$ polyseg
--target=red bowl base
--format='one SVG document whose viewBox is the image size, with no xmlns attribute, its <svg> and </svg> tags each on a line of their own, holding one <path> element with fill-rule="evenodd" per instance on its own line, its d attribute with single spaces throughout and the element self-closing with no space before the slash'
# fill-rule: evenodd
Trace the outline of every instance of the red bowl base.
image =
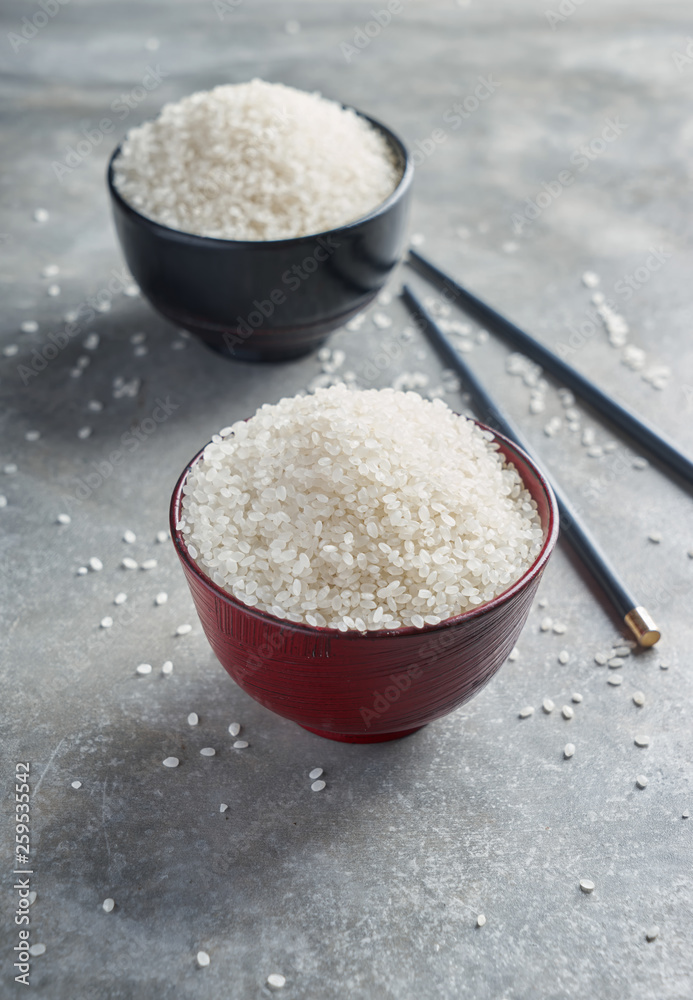
<svg viewBox="0 0 693 1000">
<path fill-rule="evenodd" d="M 406 737 L 416 732 L 424 726 L 419 726 L 398 732 L 377 734 L 343 734 L 325 731 L 306 726 L 302 726 L 305 730 L 324 738 L 342 742 L 366 744 L 364 743 L 376 743 L 394 740 Z"/>
</svg>

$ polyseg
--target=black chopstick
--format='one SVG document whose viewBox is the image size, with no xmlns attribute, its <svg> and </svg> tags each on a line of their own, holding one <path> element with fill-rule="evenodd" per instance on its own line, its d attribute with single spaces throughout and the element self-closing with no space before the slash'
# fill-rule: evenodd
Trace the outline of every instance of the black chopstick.
<svg viewBox="0 0 693 1000">
<path fill-rule="evenodd" d="M 675 471 L 690 484 L 693 484 L 693 462 L 670 441 L 624 405 L 615 401 L 585 377 L 532 337 L 466 290 L 456 281 L 413 249 L 409 249 L 409 263 L 425 278 L 447 293 L 447 298 L 491 331 L 539 364 L 625 433 L 662 463 Z"/>
<path fill-rule="evenodd" d="M 551 480 L 551 486 L 556 497 L 559 510 L 561 531 L 570 541 L 575 551 L 603 589 L 621 618 L 642 646 L 653 646 L 659 639 L 661 634 L 654 621 L 645 608 L 640 605 L 620 579 L 602 550 L 583 524 L 562 490 Z M 468 389 L 473 403 L 473 408 L 483 422 L 500 431 L 516 443 L 540 466 L 518 429 L 494 402 L 478 379 L 409 287 L 404 285 L 402 295 L 403 300 L 424 333 L 448 366 L 455 370 L 464 381 L 464 389 Z"/>
</svg>

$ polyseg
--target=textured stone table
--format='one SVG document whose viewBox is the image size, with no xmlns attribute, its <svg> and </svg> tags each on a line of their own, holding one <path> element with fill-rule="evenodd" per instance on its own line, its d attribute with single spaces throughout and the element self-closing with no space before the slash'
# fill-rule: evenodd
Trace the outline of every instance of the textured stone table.
<svg viewBox="0 0 693 1000">
<path fill-rule="evenodd" d="M 689 4 L 606 0 L 581 5 L 493 0 L 489 3 L 409 2 L 364 46 L 372 4 L 330 2 L 81 2 L 38 4 L 8 0 L 2 13 L 5 113 L 2 129 L 2 432 L 0 490 L 3 496 L 2 707 L 2 998 L 23 994 L 11 967 L 17 936 L 11 816 L 15 762 L 31 762 L 31 942 L 47 949 L 31 960 L 31 995 L 49 1000 L 247 1000 L 268 995 L 267 976 L 282 974 L 286 1000 L 393 998 L 400 1000 L 686 1000 L 693 995 L 691 851 L 691 678 L 693 543 L 690 495 L 654 466 L 633 468 L 633 449 L 581 409 L 580 430 L 544 435 L 544 424 L 565 412 L 552 384 L 543 414 L 529 414 L 530 388 L 505 372 L 507 349 L 494 342 L 474 344 L 469 358 L 506 404 L 665 632 L 659 647 L 627 658 L 618 688 L 593 658 L 622 634 L 566 547 L 558 546 L 518 651 L 476 701 L 402 742 L 354 747 L 320 740 L 250 701 L 227 677 L 206 645 L 170 543 L 158 544 L 171 489 L 183 464 L 216 429 L 308 384 L 321 370 L 316 357 L 272 368 L 226 363 L 167 325 L 141 299 L 123 294 L 122 260 L 112 231 L 103 178 L 107 154 L 128 127 L 190 91 L 258 75 L 344 99 L 389 122 L 420 154 L 412 232 L 472 289 L 531 330 L 693 452 L 693 354 L 690 337 L 691 12 Z M 418 336 L 402 344 L 406 315 L 397 299 L 378 307 L 394 324 L 333 335 L 361 386 L 390 384 L 404 372 L 425 374 L 431 391 L 441 384 L 441 369 Z M 580 277 L 588 269 L 601 275 L 601 288 L 630 326 L 629 342 L 646 352 L 644 371 L 632 371 L 609 342 Z M 69 311 L 91 297 L 110 306 L 63 348 L 50 348 Z M 589 427 L 610 451 L 591 457 L 580 438 Z M 250 748 L 234 753 L 227 727 L 241 722 Z M 663 390 L 642 378 L 658 366 L 673 369 Z M 312 794 L 307 771 L 323 766 L 328 787 Z M 146 572 L 120 568 L 125 555 L 159 564 Z M 569 723 L 559 712 L 575 692 L 583 697 Z M 565 634 L 539 631 L 544 616 L 566 625 Z M 103 464 L 115 448 L 127 456 L 111 474 Z M 104 562 L 101 572 L 75 573 L 93 556 Z M 182 759 L 177 771 L 160 766 L 169 753 Z M 87 333 L 99 333 L 97 350 L 82 348 Z M 195 964 L 200 949 L 212 957 L 206 969 Z M 546 696 L 557 704 L 550 716 L 540 710 Z M 580 892 L 579 879 L 592 879 L 594 893 Z"/>
</svg>

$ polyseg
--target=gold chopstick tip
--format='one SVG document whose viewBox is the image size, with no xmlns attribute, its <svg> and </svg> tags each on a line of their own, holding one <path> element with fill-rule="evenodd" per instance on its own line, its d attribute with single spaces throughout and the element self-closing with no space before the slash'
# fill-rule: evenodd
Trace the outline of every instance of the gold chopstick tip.
<svg viewBox="0 0 693 1000">
<path fill-rule="evenodd" d="M 643 606 L 639 606 L 632 609 L 624 618 L 625 623 L 631 631 L 640 645 L 646 647 L 650 647 L 657 643 L 662 636 L 654 620 L 647 610 Z"/>
</svg>

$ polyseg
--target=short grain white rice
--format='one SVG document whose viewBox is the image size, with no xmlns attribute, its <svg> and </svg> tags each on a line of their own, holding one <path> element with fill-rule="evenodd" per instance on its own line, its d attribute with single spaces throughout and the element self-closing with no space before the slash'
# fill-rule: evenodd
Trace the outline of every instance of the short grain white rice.
<svg viewBox="0 0 693 1000">
<path fill-rule="evenodd" d="M 235 423 L 227 437 L 208 446 L 184 483 L 180 527 L 191 556 L 214 582 L 245 604 L 289 620 L 344 630 L 378 630 L 435 624 L 493 599 L 517 580 L 536 558 L 544 539 L 536 506 L 513 466 L 506 463 L 489 436 L 468 419 L 454 414 L 444 402 L 390 389 L 357 391 L 336 386 L 263 406 L 251 420 Z"/>
<path fill-rule="evenodd" d="M 394 191 L 401 174 L 385 136 L 359 114 L 317 94 L 256 79 L 242 84 L 225 85 L 192 94 L 177 103 L 166 104 L 157 118 L 129 130 L 114 166 L 114 182 L 121 195 L 142 214 L 174 229 L 211 237 L 241 240 L 274 240 L 324 232 L 360 218 L 376 208 Z"/>
</svg>

